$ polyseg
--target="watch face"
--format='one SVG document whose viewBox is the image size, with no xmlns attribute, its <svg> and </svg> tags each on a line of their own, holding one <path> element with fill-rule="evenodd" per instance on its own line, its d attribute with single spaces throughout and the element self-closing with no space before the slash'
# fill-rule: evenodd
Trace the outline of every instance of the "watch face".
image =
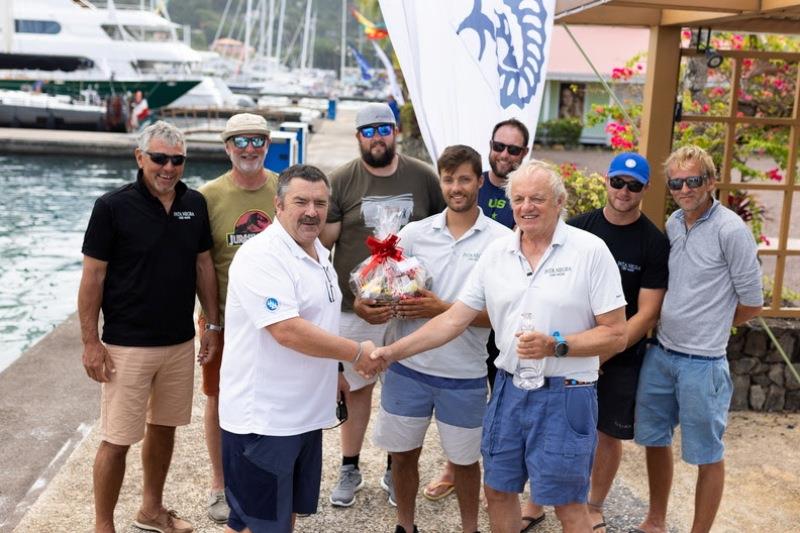
<svg viewBox="0 0 800 533">
<path fill-rule="evenodd" d="M 565 357 L 567 354 L 569 350 L 568 345 L 566 342 L 561 342 L 556 344 L 555 351 L 555 355 L 558 357 Z"/>
</svg>

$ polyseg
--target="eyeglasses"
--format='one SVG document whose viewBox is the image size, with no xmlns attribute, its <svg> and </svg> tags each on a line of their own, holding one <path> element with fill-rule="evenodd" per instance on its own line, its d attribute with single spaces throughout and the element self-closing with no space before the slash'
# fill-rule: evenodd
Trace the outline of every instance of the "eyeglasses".
<svg viewBox="0 0 800 533">
<path fill-rule="evenodd" d="M 612 188 L 620 190 L 627 186 L 628 190 L 633 193 L 637 193 L 642 191 L 644 184 L 638 181 L 625 181 L 623 178 L 616 176 L 609 178 L 609 184 Z"/>
<path fill-rule="evenodd" d="M 495 141 L 490 141 L 491 147 L 494 152 L 501 153 L 506 149 L 511 156 L 517 156 L 521 154 L 525 148 L 521 146 L 506 144 L 501 142 Z"/>
<path fill-rule="evenodd" d="M 235 136 L 231 138 L 235 147 L 239 149 L 246 149 L 249 143 L 256 149 L 261 148 L 267 143 L 266 137 L 262 136 L 249 137 L 245 136 Z"/>
<path fill-rule="evenodd" d="M 186 156 L 181 154 L 175 155 L 170 155 L 162 153 L 154 152 L 145 152 L 149 157 L 153 163 L 163 166 L 169 161 L 176 167 L 181 166 L 186 162 Z"/>
<path fill-rule="evenodd" d="M 704 174 L 699 176 L 691 176 L 684 178 L 673 178 L 667 179 L 667 185 L 670 190 L 677 191 L 682 190 L 684 183 L 691 189 L 696 189 L 703 185 L 707 178 Z"/>
<path fill-rule="evenodd" d="M 327 282 L 327 289 L 329 301 L 331 303 L 335 302 L 336 298 L 335 290 L 330 276 L 329 274 L 328 267 L 323 267 L 323 268 Z"/>
<path fill-rule="evenodd" d="M 394 127 L 390 124 L 381 124 L 376 126 L 366 126 L 359 129 L 359 131 L 364 138 L 370 138 L 374 137 L 376 131 L 378 135 L 384 137 L 391 135 L 394 131 Z"/>
</svg>

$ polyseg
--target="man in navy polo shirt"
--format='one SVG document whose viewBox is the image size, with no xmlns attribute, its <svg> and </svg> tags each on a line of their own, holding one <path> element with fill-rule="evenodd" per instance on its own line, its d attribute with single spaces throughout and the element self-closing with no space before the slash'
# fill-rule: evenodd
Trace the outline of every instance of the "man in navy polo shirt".
<svg viewBox="0 0 800 533">
<path fill-rule="evenodd" d="M 193 312 L 197 293 L 208 321 L 197 360 L 203 365 L 216 357 L 219 331 L 216 278 L 210 252 L 212 244 L 206 203 L 202 196 L 181 182 L 186 157 L 185 142 L 181 131 L 161 120 L 142 131 L 135 154 L 139 169 L 137 181 L 105 194 L 95 202 L 83 243 L 84 264 L 78 299 L 84 353 L 82 362 L 89 377 L 102 384 L 101 419 L 102 440 L 96 456 L 93 473 L 96 532 L 115 532 L 113 514 L 124 476 L 126 456 L 130 445 L 142 440 L 143 501 L 133 523 L 141 529 L 173 533 L 190 533 L 194 528 L 162 505 L 163 489 L 173 450 L 175 427 L 190 423 L 193 388 L 194 331 Z M 98 317 L 102 308 L 104 320 L 102 343 L 98 333 Z"/>
</svg>

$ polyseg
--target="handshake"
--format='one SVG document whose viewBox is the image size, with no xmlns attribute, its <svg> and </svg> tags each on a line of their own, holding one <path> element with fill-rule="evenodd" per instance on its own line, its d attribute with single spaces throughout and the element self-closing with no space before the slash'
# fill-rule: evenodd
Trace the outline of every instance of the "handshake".
<svg viewBox="0 0 800 533">
<path fill-rule="evenodd" d="M 353 362 L 354 369 L 365 379 L 371 379 L 377 374 L 385 370 L 393 360 L 391 354 L 391 350 L 387 347 L 376 347 L 372 341 L 365 341 L 360 344 L 362 350 Z"/>
</svg>

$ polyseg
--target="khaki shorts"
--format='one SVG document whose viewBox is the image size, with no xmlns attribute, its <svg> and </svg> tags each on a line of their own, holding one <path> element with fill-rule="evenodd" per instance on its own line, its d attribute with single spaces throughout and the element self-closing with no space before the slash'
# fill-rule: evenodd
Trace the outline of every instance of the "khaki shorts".
<svg viewBox="0 0 800 533">
<path fill-rule="evenodd" d="M 219 333 L 219 347 L 217 357 L 211 362 L 201 367 L 202 375 L 202 387 L 203 393 L 207 396 L 215 397 L 219 396 L 220 373 L 224 344 L 224 331 Z M 205 330 L 205 326 L 207 322 L 203 316 L 199 316 L 197 321 L 198 339 L 200 341 Z"/>
<path fill-rule="evenodd" d="M 172 427 L 189 424 L 191 416 L 194 374 L 194 339 L 177 345 L 153 347 L 133 347 L 106 345 L 107 349 L 115 368 L 111 381 L 102 385 L 101 408 L 101 433 L 103 441 L 124 446 L 136 443 L 144 437 L 145 423 Z"/>
</svg>

